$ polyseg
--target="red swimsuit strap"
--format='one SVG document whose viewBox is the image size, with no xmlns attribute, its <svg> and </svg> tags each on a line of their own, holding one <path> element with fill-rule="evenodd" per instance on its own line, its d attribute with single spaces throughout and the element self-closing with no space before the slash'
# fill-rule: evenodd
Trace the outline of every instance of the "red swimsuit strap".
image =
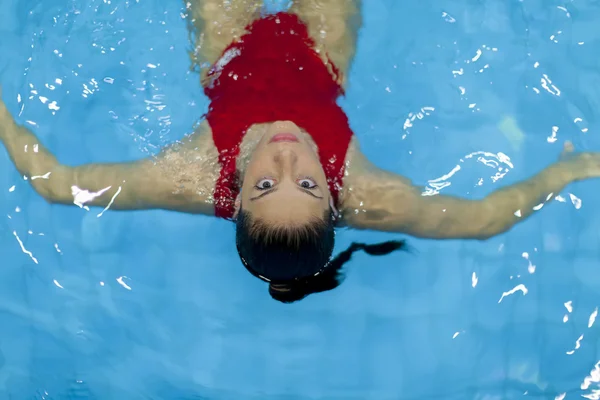
<svg viewBox="0 0 600 400">
<path fill-rule="evenodd" d="M 216 215 L 225 218 L 233 217 L 235 199 L 239 192 L 240 183 L 236 174 L 236 161 L 244 134 L 254 124 L 285 120 L 291 120 L 311 135 L 318 147 L 320 160 L 326 175 L 330 191 L 336 203 L 342 182 L 345 158 L 352 134 L 346 115 L 336 102 L 343 90 L 314 49 L 314 42 L 309 36 L 306 25 L 294 14 L 279 13 L 256 20 L 247 27 L 247 33 L 227 48 L 208 74 L 204 91 L 210 100 L 209 110 L 206 116 L 212 131 L 214 142 L 218 150 L 221 170 L 214 194 Z"/>
</svg>

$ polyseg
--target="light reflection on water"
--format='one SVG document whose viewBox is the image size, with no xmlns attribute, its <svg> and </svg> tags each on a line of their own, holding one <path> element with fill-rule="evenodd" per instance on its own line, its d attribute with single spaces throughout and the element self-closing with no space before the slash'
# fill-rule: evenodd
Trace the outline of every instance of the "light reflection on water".
<svg viewBox="0 0 600 400">
<path fill-rule="evenodd" d="M 418 253 L 370 260 L 356 256 L 344 287 L 288 307 L 270 301 L 263 285 L 242 271 L 232 243 L 232 226 L 222 221 L 165 212 L 127 213 L 46 205 L 1 154 L 1 201 L 0 245 L 5 260 L 0 271 L 0 397 L 33 398 L 280 398 L 294 394 L 301 398 L 515 398 L 524 395 L 557 399 L 600 398 L 597 310 L 599 285 L 597 183 L 574 184 L 539 210 L 539 215 L 502 236 L 483 242 L 409 240 Z M 427 195 L 440 193 L 480 198 L 499 187 L 529 177 L 557 158 L 564 140 L 572 140 L 580 150 L 599 150 L 599 140 L 593 135 L 598 119 L 598 6 L 592 1 L 564 4 L 520 2 L 405 2 L 369 0 L 364 5 L 364 24 L 344 106 L 366 154 L 378 164 L 423 185 Z M 36 134 L 64 163 L 119 162 L 141 158 L 192 132 L 206 109 L 197 73 L 190 70 L 185 10 L 179 2 L 73 0 L 38 4 L 9 1 L 0 3 L 2 95 L 13 115 Z M 340 249 L 352 241 L 377 241 L 387 234 L 341 230 L 337 236 Z"/>
</svg>

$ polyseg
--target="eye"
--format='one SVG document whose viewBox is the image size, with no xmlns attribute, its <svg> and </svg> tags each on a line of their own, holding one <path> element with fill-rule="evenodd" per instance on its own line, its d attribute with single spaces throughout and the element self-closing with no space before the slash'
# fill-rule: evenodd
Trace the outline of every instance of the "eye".
<svg viewBox="0 0 600 400">
<path fill-rule="evenodd" d="M 312 189 L 316 187 L 317 187 L 317 185 L 315 181 L 311 178 L 303 178 L 298 180 L 298 184 L 301 188 L 308 189 Z"/>
<path fill-rule="evenodd" d="M 275 182 L 273 179 L 265 178 L 266 179 L 261 179 L 255 186 L 256 189 L 261 190 L 266 190 L 270 189 L 274 186 Z"/>
</svg>

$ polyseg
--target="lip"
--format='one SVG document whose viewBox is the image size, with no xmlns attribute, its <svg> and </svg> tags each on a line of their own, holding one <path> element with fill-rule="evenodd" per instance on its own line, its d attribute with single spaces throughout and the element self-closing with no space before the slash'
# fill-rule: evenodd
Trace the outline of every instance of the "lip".
<svg viewBox="0 0 600 400">
<path fill-rule="evenodd" d="M 295 142 L 295 143 L 299 142 L 297 136 L 291 133 L 279 133 L 275 135 L 270 139 L 269 143 L 286 142 Z"/>
</svg>

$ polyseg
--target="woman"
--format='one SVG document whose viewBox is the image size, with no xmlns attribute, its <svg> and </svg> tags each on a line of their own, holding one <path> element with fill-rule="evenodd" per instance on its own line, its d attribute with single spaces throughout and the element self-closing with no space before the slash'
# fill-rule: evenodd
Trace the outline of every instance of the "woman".
<svg viewBox="0 0 600 400">
<path fill-rule="evenodd" d="M 37 192 L 50 202 L 105 207 L 122 210 L 158 208 L 221 217 L 236 220 L 236 245 L 243 264 L 250 272 L 269 283 L 272 296 L 283 301 L 294 301 L 311 293 L 331 289 L 338 285 L 341 265 L 358 249 L 372 254 L 384 254 L 401 247 L 403 242 L 390 242 L 374 246 L 355 244 L 331 261 L 335 225 L 402 233 L 418 237 L 441 239 L 485 239 L 504 232 L 531 215 L 535 207 L 559 193 L 568 183 L 600 176 L 599 154 L 574 154 L 567 144 L 565 157 L 529 180 L 500 190 L 481 200 L 468 200 L 445 196 L 425 196 L 406 178 L 380 170 L 363 157 L 343 111 L 335 102 L 343 92 L 360 24 L 360 0 L 296 0 L 288 12 L 262 16 L 260 0 L 206 0 L 187 3 L 197 46 L 191 57 L 196 64 L 208 62 L 212 67 L 200 76 L 211 106 L 199 130 L 184 141 L 164 149 L 157 157 L 124 164 L 96 164 L 73 167 L 60 164 L 25 127 L 19 127 L 0 101 L 0 136 L 20 174 L 27 176 Z"/>
</svg>

